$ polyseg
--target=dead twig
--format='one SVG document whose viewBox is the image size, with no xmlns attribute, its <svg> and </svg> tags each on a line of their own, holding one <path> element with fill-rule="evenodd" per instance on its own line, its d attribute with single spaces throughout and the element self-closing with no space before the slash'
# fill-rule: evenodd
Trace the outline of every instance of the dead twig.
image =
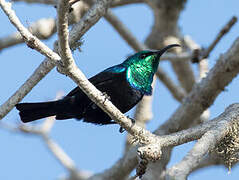
<svg viewBox="0 0 239 180">
<path fill-rule="evenodd" d="M 225 35 L 230 31 L 233 26 L 237 21 L 237 17 L 233 16 L 228 23 L 224 26 L 223 27 L 217 35 L 213 42 L 211 43 L 207 49 L 196 49 L 193 54 L 194 54 L 192 60 L 193 63 L 197 63 L 203 59 L 208 58 L 210 54 L 215 47 L 222 38 Z"/>
</svg>

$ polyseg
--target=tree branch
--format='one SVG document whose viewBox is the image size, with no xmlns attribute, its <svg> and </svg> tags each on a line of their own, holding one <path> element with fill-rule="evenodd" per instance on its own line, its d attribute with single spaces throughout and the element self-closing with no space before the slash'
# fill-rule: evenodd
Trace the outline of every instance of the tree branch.
<svg viewBox="0 0 239 180">
<path fill-rule="evenodd" d="M 52 59 L 53 62 L 56 62 L 60 60 L 60 56 L 59 55 L 55 53 L 39 40 L 28 31 L 21 23 L 15 14 L 15 13 L 11 8 L 11 4 L 4 1 L 5 0 L 0 0 L 0 5 L 1 7 L 9 18 L 12 24 L 16 27 L 23 37 L 28 46 L 36 50 L 48 58 Z M 40 65 L 26 82 L 20 87 L 18 91 L 3 104 L 0 108 L 0 119 L 2 119 L 26 94 L 47 74 L 54 66 L 54 64 L 45 60 Z"/>
<path fill-rule="evenodd" d="M 0 119 L 1 119 L 19 102 L 27 95 L 36 84 L 52 70 L 55 66 L 55 62 L 49 61 L 49 59 L 45 59 L 34 72 L 29 78 L 14 94 L 14 95 L 9 98 L 0 108 Z M 98 13 L 101 13 L 101 15 L 103 15 L 100 10 L 98 7 L 98 3 L 100 8 L 101 6 L 102 8 L 102 4 L 99 0 L 89 11 L 88 14 L 85 14 L 84 17 L 78 24 L 78 25 L 73 27 L 71 32 L 70 33 L 69 42 L 70 46 L 76 48 L 76 45 L 79 45 L 80 41 L 80 39 L 87 30 L 98 21 L 100 17 Z M 4 0 L 1 0 L 0 2 L 6 4 Z M 55 51 L 57 51 L 57 47 L 55 45 Z M 52 61 L 57 60 L 55 59 L 51 59 Z M 37 42 L 39 41 L 35 41 L 35 43 Z M 97 19 L 95 18 L 98 17 Z"/>
<path fill-rule="evenodd" d="M 175 112 L 169 120 L 157 130 L 157 132 L 161 130 L 170 133 L 183 129 L 184 127 L 193 122 L 191 120 L 196 118 L 213 103 L 218 94 L 224 90 L 225 86 L 229 84 L 232 80 L 238 74 L 239 70 L 239 61 L 238 57 L 239 53 L 239 38 L 235 40 L 235 41 L 229 50 L 225 54 L 220 56 L 215 65 L 204 79 L 196 85 L 194 87 L 190 94 L 186 97 L 182 104 Z"/>
<path fill-rule="evenodd" d="M 113 0 L 111 4 L 111 7 L 115 7 L 127 5 L 139 3 L 144 3 L 144 0 Z"/>
<path fill-rule="evenodd" d="M 114 28 L 121 36 L 129 45 L 130 46 L 137 52 L 137 51 L 141 51 L 147 49 L 148 49 L 145 45 L 140 43 L 134 36 L 125 26 L 113 13 L 112 11 L 108 10 L 108 11 L 104 16 L 104 17 Z"/>
<path fill-rule="evenodd" d="M 47 39 L 51 37 L 56 31 L 56 20 L 53 18 L 44 18 L 35 22 L 31 25 L 28 28 L 31 33 L 35 36 L 40 39 Z M 13 46 L 24 42 L 24 41 L 20 33 L 21 32 L 17 32 L 3 38 L 0 38 L 0 50 L 2 50 L 11 46 Z M 88 8 L 84 2 L 80 2 L 75 5 L 74 6 L 74 11 L 70 13 L 69 18 L 69 24 L 73 24 L 79 22 L 81 18 L 85 13 Z M 44 28 L 47 26 L 49 28 Z"/>
<path fill-rule="evenodd" d="M 60 59 L 60 57 L 49 48 L 37 38 L 34 36 L 23 26 L 13 10 L 11 8 L 11 3 L 5 2 L 5 0 L 0 0 L 0 5 L 3 10 L 8 17 L 10 21 L 17 29 L 20 33 L 28 47 L 35 49 L 46 57 L 54 60 L 55 61 L 59 61 Z"/>
<path fill-rule="evenodd" d="M 216 97 L 224 88 L 227 84 L 231 82 L 234 77 L 239 73 L 239 61 L 238 57 L 239 49 L 239 39 L 236 39 L 231 48 L 223 55 L 218 59 L 216 65 L 211 70 L 208 74 L 206 78 L 205 78 L 194 87 L 192 91 L 185 99 L 181 105 L 176 111 L 171 118 L 158 128 L 154 133 L 157 134 L 164 135 L 176 132 L 180 130 L 184 129 L 190 125 L 200 114 L 212 104 Z M 127 158 L 128 154 L 126 152 L 122 158 L 125 160 L 124 164 L 135 162 L 136 156 L 132 154 L 134 156 L 129 159 Z M 121 166 L 121 171 L 128 170 L 128 167 Z M 110 172 L 114 172 L 113 167 L 109 169 Z M 129 150 L 136 150 L 136 148 L 134 147 Z"/>
<path fill-rule="evenodd" d="M 76 65 L 72 56 L 70 48 L 68 44 L 68 36 L 67 27 L 68 29 L 67 20 L 67 10 L 63 10 L 63 8 L 67 7 L 67 0 L 62 0 L 59 6 L 58 12 L 59 12 L 58 19 L 58 31 L 60 53 L 62 57 L 63 65 L 58 64 L 58 69 L 63 73 L 70 77 L 73 81 L 77 83 L 84 93 L 96 104 L 103 110 L 114 120 L 130 133 L 134 136 L 141 138 L 141 143 L 146 144 L 150 143 L 154 140 L 154 136 L 148 131 L 138 126 L 133 124 L 132 121 L 119 111 L 97 88 L 92 84 L 88 80 Z M 59 17 L 62 16 L 62 18 Z"/>
<path fill-rule="evenodd" d="M 56 5 L 58 1 L 59 0 L 12 0 L 15 2 L 20 2 L 33 3 L 37 3 L 51 5 Z"/>
<path fill-rule="evenodd" d="M 232 27 L 237 21 L 237 17 L 233 16 L 230 20 L 221 30 L 217 35 L 213 42 L 210 45 L 205 52 L 204 54 L 203 52 L 203 57 L 201 59 L 209 58 L 208 57 L 209 55 L 214 48 L 226 33 L 228 33 Z"/>
<path fill-rule="evenodd" d="M 215 147 L 221 139 L 225 137 L 228 133 L 228 129 L 235 123 L 239 123 L 239 104 L 233 104 L 228 107 L 223 114 L 216 118 L 217 123 L 214 123 L 213 127 L 202 136 L 197 142 L 189 153 L 185 156 L 181 162 L 175 165 L 166 172 L 166 179 L 175 179 L 179 180 L 186 179 L 186 178 L 193 169 L 198 166 L 203 159 L 205 155 Z"/>
</svg>

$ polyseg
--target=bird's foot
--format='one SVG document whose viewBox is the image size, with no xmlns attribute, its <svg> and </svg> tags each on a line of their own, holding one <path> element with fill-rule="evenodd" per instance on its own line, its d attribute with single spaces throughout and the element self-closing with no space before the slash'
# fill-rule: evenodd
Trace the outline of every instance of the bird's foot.
<svg viewBox="0 0 239 180">
<path fill-rule="evenodd" d="M 126 130 L 122 127 L 120 127 L 119 130 L 120 133 L 122 133 Z"/>
<path fill-rule="evenodd" d="M 111 99 L 109 95 L 108 96 L 106 92 L 102 92 L 102 94 L 105 98 L 104 102 L 103 102 L 104 104 L 106 100 L 111 100 Z"/>
<path fill-rule="evenodd" d="M 136 121 L 134 120 L 136 119 L 130 118 L 128 115 L 127 118 L 131 120 L 132 124 L 132 127 L 134 125 Z"/>
<path fill-rule="evenodd" d="M 131 120 L 132 124 L 132 127 L 135 123 L 135 119 L 131 118 L 128 116 L 126 117 Z M 119 132 L 122 133 L 126 130 L 122 127 L 120 127 Z"/>
</svg>

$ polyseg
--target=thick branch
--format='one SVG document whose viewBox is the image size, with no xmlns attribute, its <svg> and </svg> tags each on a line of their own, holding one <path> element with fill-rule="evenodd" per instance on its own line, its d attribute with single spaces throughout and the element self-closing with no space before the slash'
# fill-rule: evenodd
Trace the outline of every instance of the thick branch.
<svg viewBox="0 0 239 180">
<path fill-rule="evenodd" d="M 203 159 L 206 154 L 214 148 L 217 143 L 228 134 L 228 130 L 234 123 L 239 122 L 239 104 L 233 104 L 226 109 L 224 113 L 217 118 L 217 123 L 214 124 L 212 128 L 208 131 L 201 137 L 190 151 L 184 158 L 181 162 L 175 165 L 167 171 L 166 175 L 166 179 L 171 179 L 184 180 L 194 168 L 198 166 Z"/>
</svg>

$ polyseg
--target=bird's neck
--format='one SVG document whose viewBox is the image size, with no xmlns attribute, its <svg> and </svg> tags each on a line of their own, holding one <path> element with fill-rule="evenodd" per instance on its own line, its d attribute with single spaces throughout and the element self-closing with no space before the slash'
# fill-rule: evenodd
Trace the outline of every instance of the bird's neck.
<svg viewBox="0 0 239 180">
<path fill-rule="evenodd" d="M 158 64 L 155 64 L 155 66 L 151 65 L 153 64 L 135 64 L 128 67 L 126 73 L 127 79 L 131 86 L 139 90 L 144 94 L 147 95 L 151 95 L 152 93 L 152 88 L 151 86 L 153 79 L 154 74 L 156 71 Z"/>
</svg>

